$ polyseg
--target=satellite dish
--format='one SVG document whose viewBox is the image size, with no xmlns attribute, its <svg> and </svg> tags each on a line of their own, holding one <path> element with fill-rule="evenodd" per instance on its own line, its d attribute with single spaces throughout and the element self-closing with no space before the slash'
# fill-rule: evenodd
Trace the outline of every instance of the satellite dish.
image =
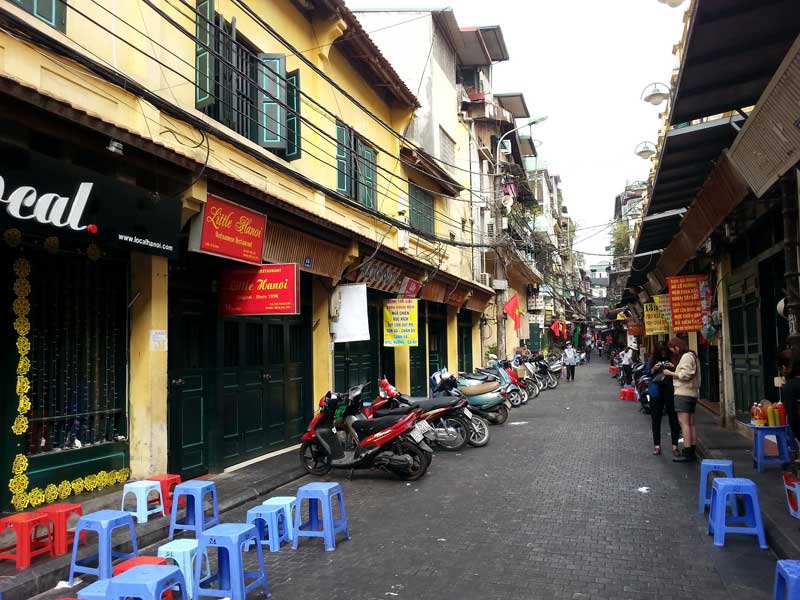
<svg viewBox="0 0 800 600">
<path fill-rule="evenodd" d="M 503 207 L 508 211 L 510 211 L 512 206 L 514 202 L 514 198 L 510 195 L 507 194 L 503 196 L 502 203 Z"/>
</svg>

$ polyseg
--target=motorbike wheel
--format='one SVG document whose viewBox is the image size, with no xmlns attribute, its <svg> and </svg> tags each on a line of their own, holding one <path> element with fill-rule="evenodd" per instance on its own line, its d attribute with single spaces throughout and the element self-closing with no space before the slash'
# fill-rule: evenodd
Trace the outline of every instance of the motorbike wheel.
<svg viewBox="0 0 800 600">
<path fill-rule="evenodd" d="M 474 415 L 471 420 L 471 431 L 469 440 L 469 444 L 474 447 L 481 447 L 486 446 L 489 442 L 490 437 L 489 424 L 486 420 L 481 417 Z"/>
<path fill-rule="evenodd" d="M 471 428 L 465 419 L 458 416 L 450 416 L 441 418 L 436 425 L 447 428 L 451 428 L 455 430 L 456 434 L 454 438 L 446 441 L 438 440 L 437 443 L 442 449 L 450 451 L 458 451 L 464 448 L 469 441 Z"/>
<path fill-rule="evenodd" d="M 547 383 L 548 389 L 555 389 L 559 384 L 559 378 L 554 375 L 551 372 L 548 377 Z"/>
<path fill-rule="evenodd" d="M 509 415 L 509 411 L 505 405 L 500 405 L 498 410 L 497 415 L 496 425 L 500 425 L 504 424 L 507 420 Z"/>
<path fill-rule="evenodd" d="M 528 393 L 529 399 L 536 399 L 540 393 L 540 389 L 536 382 L 531 380 L 527 382 L 526 388 Z"/>
<path fill-rule="evenodd" d="M 425 475 L 430 463 L 430 459 L 425 451 L 416 444 L 411 441 L 400 441 L 400 448 L 404 454 L 409 454 L 413 461 L 413 465 L 409 471 L 394 469 L 389 469 L 401 479 L 407 481 L 416 481 Z"/>
<path fill-rule="evenodd" d="M 513 407 L 519 407 L 523 403 L 522 396 L 520 392 L 515 390 L 508 393 L 508 398 L 511 403 Z"/>
<path fill-rule="evenodd" d="M 330 471 L 331 467 L 330 457 L 324 451 L 317 441 L 304 441 L 301 445 L 299 452 L 301 462 L 304 468 L 309 474 L 317 476 L 322 476 L 326 474 Z"/>
</svg>

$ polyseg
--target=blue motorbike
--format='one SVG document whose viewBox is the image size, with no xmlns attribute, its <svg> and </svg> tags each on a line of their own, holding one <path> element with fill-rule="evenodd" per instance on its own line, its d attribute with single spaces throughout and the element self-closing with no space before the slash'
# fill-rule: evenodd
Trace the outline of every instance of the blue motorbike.
<svg viewBox="0 0 800 600">
<path fill-rule="evenodd" d="M 478 368 L 475 373 L 460 373 L 458 378 L 459 384 L 464 386 L 477 385 L 492 381 L 500 383 L 501 387 L 512 406 L 517 407 L 528 402 L 528 394 L 526 390 L 515 384 L 511 377 L 505 369 L 503 364 L 497 361 L 492 354 L 489 357 L 493 359 L 488 368 Z"/>
<path fill-rule="evenodd" d="M 471 411 L 491 423 L 499 426 L 507 421 L 511 402 L 499 382 L 493 381 L 482 382 L 475 385 L 462 384 L 445 368 L 431 375 L 432 389 L 436 390 L 435 395 L 440 396 L 447 396 L 462 397 L 467 400 Z"/>
</svg>

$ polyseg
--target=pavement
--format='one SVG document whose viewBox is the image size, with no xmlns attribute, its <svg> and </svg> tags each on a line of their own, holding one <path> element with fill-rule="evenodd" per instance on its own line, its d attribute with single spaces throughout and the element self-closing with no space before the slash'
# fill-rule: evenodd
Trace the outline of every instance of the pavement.
<svg viewBox="0 0 800 600">
<path fill-rule="evenodd" d="M 455 453 L 437 452 L 427 476 L 410 485 L 380 472 L 357 473 L 350 481 L 342 471 L 329 478 L 343 484 L 352 540 L 339 539 L 335 552 L 324 553 L 321 540 L 304 541 L 296 552 L 284 547 L 279 553 L 267 554 L 266 562 L 274 599 L 325 598 L 332 600 L 463 600 L 506 599 L 666 600 L 684 598 L 757 600 L 770 598 L 776 555 L 759 549 L 754 537 L 729 535 L 725 548 L 716 548 L 706 534 L 706 519 L 695 512 L 699 466 L 672 463 L 670 455 L 652 456 L 649 418 L 638 411 L 638 404 L 617 400 L 618 388 L 600 361 L 577 369 L 577 382 L 565 383 L 512 412 L 508 424 L 491 428 L 492 439 L 487 447 Z M 251 501 L 223 513 L 223 522 L 241 522 Z M 315 479 L 306 476 L 273 491 L 269 495 L 292 494 L 297 486 Z M 62 590 L 36 596 L 36 600 L 47 600 L 75 594 Z M 155 545 L 144 552 L 155 553 Z M 253 593 L 250 600 L 264 596 Z"/>
</svg>

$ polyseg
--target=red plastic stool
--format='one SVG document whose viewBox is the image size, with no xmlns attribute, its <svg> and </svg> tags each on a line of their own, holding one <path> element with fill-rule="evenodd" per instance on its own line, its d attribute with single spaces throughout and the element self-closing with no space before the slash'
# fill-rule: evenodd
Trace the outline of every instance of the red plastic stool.
<svg viewBox="0 0 800 600">
<path fill-rule="evenodd" d="M 167 474 L 163 475 L 148 477 L 147 480 L 160 482 L 161 492 L 164 508 L 164 512 L 168 517 L 171 512 L 173 495 L 175 486 L 176 486 L 182 482 L 181 476 L 174 474 Z M 182 496 L 179 501 L 179 506 L 184 507 L 185 505 L 185 500 Z"/>
<path fill-rule="evenodd" d="M 17 569 L 24 569 L 30 567 L 31 559 L 36 556 L 46 553 L 53 555 L 53 532 L 52 521 L 47 515 L 29 512 L 21 513 L 0 519 L 0 531 L 13 527 L 16 538 L 15 544 L 0 548 L 0 559 L 15 560 Z M 43 526 L 47 531 L 45 535 L 37 534 L 37 530 Z M 11 553 L 12 548 L 17 551 Z"/>
<path fill-rule="evenodd" d="M 144 565 L 168 565 L 167 559 L 164 557 L 152 556 L 140 556 L 138 557 L 130 558 L 114 566 L 113 575 L 116 576 L 129 570 L 137 566 Z M 172 590 L 166 590 L 162 595 L 161 600 L 173 600 Z"/>
<path fill-rule="evenodd" d="M 68 521 L 71 515 L 76 515 L 79 517 L 83 515 L 82 506 L 79 504 L 63 503 L 54 504 L 38 509 L 37 513 L 46 515 L 53 521 L 54 527 L 54 532 L 53 555 L 58 556 L 69 553 L 69 547 L 74 538 L 74 531 L 68 531 Z M 81 534 L 81 540 L 85 545 L 86 541 L 86 536 L 85 532 Z"/>
</svg>

